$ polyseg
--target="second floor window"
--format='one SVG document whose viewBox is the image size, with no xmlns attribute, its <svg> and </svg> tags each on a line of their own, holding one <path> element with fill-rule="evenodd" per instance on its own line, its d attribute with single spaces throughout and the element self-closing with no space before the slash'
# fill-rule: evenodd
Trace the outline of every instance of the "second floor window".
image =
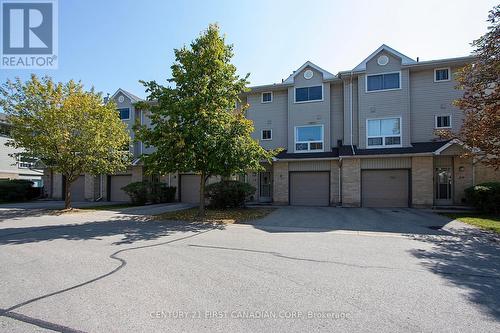
<svg viewBox="0 0 500 333">
<path fill-rule="evenodd" d="M 321 101 L 323 98 L 323 90 L 322 86 L 314 86 L 310 87 L 307 87 L 295 88 L 295 102 Z"/>
<path fill-rule="evenodd" d="M 319 151 L 323 151 L 324 138 L 323 131 L 323 125 L 317 125 L 313 126 L 301 126 L 295 127 L 295 151 L 298 152 Z"/>
<path fill-rule="evenodd" d="M 400 72 L 395 72 L 393 73 L 388 73 L 373 75 L 367 75 L 366 80 L 366 92 L 386 90 L 399 89 L 400 87 Z"/>
<path fill-rule="evenodd" d="M 451 116 L 449 115 L 444 115 L 440 116 L 436 116 L 436 120 L 435 125 L 436 128 L 451 128 Z"/>
<path fill-rule="evenodd" d="M 378 147 L 382 147 L 401 146 L 401 118 L 387 118 L 385 119 L 371 119 L 367 120 L 367 146 L 370 148 Z"/>
<path fill-rule="evenodd" d="M 130 119 L 130 109 L 128 108 L 120 108 L 118 109 L 119 115 L 121 120 L 126 120 Z"/>
<path fill-rule="evenodd" d="M 261 131 L 261 139 L 264 140 L 272 140 L 272 130 L 270 129 L 265 129 Z"/>
<path fill-rule="evenodd" d="M 272 98 L 273 96 L 272 92 L 263 92 L 261 96 L 261 102 L 264 103 L 270 103 L 272 102 Z"/>
<path fill-rule="evenodd" d="M 450 68 L 440 68 L 434 70 L 434 80 L 435 82 L 448 81 L 450 80 L 449 69 Z"/>
</svg>

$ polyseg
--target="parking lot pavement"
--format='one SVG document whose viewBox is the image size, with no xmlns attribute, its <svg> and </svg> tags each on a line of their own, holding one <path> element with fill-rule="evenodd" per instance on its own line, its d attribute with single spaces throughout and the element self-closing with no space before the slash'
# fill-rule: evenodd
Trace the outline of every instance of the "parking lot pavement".
<svg viewBox="0 0 500 333">
<path fill-rule="evenodd" d="M 253 225 L 220 226 L 197 223 L 156 222 L 146 221 L 138 214 L 96 212 L 58 216 L 21 217 L 0 222 L 0 308 L 9 311 L 0 316 L 0 331 L 19 332 L 54 330 L 93 332 L 155 332 L 174 331 L 249 332 L 347 331 L 356 332 L 433 332 L 437 331 L 496 332 L 500 331 L 500 249 L 498 243 L 448 228 L 450 224 L 437 217 L 432 222 L 442 221 L 444 232 L 423 232 L 430 216 L 410 211 L 404 211 L 409 223 L 418 223 L 413 228 L 403 227 L 394 220 L 392 228 L 377 225 L 394 218 L 394 212 L 345 210 L 347 215 L 335 224 L 330 216 L 336 209 L 280 209 Z M 286 220 L 298 216 L 308 216 L 310 224 L 319 225 L 325 220 L 332 221 L 327 228 L 306 228 Z M 346 227 L 342 221 L 377 218 L 365 223 L 366 228 Z"/>
</svg>

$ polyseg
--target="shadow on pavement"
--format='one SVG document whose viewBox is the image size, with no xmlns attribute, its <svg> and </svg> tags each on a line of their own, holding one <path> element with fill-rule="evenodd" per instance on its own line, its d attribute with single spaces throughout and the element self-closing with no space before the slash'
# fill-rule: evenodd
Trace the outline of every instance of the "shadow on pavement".
<svg viewBox="0 0 500 333">
<path fill-rule="evenodd" d="M 469 228 L 461 230 L 453 230 L 453 237 L 416 236 L 415 239 L 432 244 L 432 250 L 413 250 L 409 253 L 421 260 L 421 265 L 444 279 L 450 283 L 466 291 L 466 297 L 472 302 L 478 304 L 485 313 L 500 320 L 500 247 L 499 238 L 493 234 L 476 229 Z"/>
<path fill-rule="evenodd" d="M 110 220 L 88 222 L 84 224 L 70 224 L 50 226 L 10 228 L 0 229 L 0 245 L 20 244 L 50 241 L 62 239 L 67 240 L 81 240 L 100 239 L 101 237 L 116 236 L 121 236 L 121 240 L 114 242 L 113 245 L 130 244 L 139 241 L 143 241 L 154 240 L 171 234 L 175 232 L 198 232 L 213 229 L 223 229 L 225 225 L 212 223 L 194 222 L 159 221 L 150 219 L 146 217 L 125 216 L 114 218 Z"/>
</svg>

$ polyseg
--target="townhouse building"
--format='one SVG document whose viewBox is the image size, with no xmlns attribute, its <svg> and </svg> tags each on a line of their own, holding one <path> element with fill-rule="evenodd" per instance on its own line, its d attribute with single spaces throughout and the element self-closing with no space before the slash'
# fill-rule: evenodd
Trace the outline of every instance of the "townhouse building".
<svg viewBox="0 0 500 333">
<path fill-rule="evenodd" d="M 464 189 L 480 182 L 500 179 L 500 172 L 486 167 L 477 159 L 461 158 L 464 148 L 459 142 L 440 140 L 435 131 L 441 129 L 459 130 L 463 120 L 463 113 L 452 104 L 463 93 L 456 89 L 454 77 L 458 69 L 473 60 L 471 56 L 429 61 L 417 61 L 383 44 L 354 68 L 334 74 L 308 61 L 279 83 L 252 87 L 242 98 L 240 105 L 248 104 L 247 117 L 253 121 L 255 129 L 252 135 L 266 149 L 283 148 L 282 152 L 269 164 L 263 162 L 264 171 L 249 173 L 243 178 L 258 189 L 251 200 L 258 202 L 288 205 L 363 207 L 426 207 L 464 204 Z M 146 179 L 138 157 L 152 151 L 139 142 L 135 142 L 132 150 L 136 159 L 124 174 L 93 176 L 83 174 L 73 187 L 75 200 L 98 200 L 127 201 L 128 197 L 120 188 L 130 182 Z M 117 103 L 120 117 L 128 126 L 133 139 L 134 134 L 130 127 L 137 121 L 148 126 L 149 119 L 146 111 L 136 109 L 134 104 L 141 99 L 120 88 L 111 98 Z M 152 177 L 178 188 L 177 199 L 184 202 L 197 203 L 199 186 L 198 174 L 177 174 L 159 175 Z M 63 198 L 64 179 L 59 175 L 46 175 L 46 182 L 53 198 Z"/>
<path fill-rule="evenodd" d="M 36 167 L 34 161 L 20 157 L 16 158 L 13 156 L 22 152 L 22 150 L 5 145 L 11 140 L 10 135 L 10 127 L 11 127 L 4 113 L 0 113 L 0 179 L 23 179 L 32 181 L 35 187 L 43 187 L 42 177 L 43 175 L 43 170 Z"/>
</svg>

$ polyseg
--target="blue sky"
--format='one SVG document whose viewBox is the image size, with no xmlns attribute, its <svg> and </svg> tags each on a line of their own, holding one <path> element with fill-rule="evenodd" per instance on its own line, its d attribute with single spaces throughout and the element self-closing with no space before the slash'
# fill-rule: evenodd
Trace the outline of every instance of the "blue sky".
<svg viewBox="0 0 500 333">
<path fill-rule="evenodd" d="M 471 51 L 470 42 L 485 33 L 487 12 L 498 2 L 493 0 L 411 1 L 392 0 L 362 1 L 297 1 L 293 0 L 241 1 L 215 0 L 211 1 L 95 0 L 59 0 L 59 68 L 55 70 L 0 70 L 0 81 L 15 77 L 28 78 L 31 72 L 41 75 L 47 74 L 59 81 L 80 80 L 88 87 L 94 86 L 98 91 L 111 94 L 121 87 L 141 97 L 145 96 L 144 89 L 138 80 L 156 80 L 163 83 L 169 77 L 174 49 L 190 43 L 211 22 L 218 22 L 229 43 L 234 43 L 235 56 L 233 60 L 240 74 L 250 73 L 251 85 L 279 82 L 306 61 L 311 61 L 331 72 L 351 69 L 383 43 L 411 57 L 426 60 L 468 55 Z"/>
</svg>

